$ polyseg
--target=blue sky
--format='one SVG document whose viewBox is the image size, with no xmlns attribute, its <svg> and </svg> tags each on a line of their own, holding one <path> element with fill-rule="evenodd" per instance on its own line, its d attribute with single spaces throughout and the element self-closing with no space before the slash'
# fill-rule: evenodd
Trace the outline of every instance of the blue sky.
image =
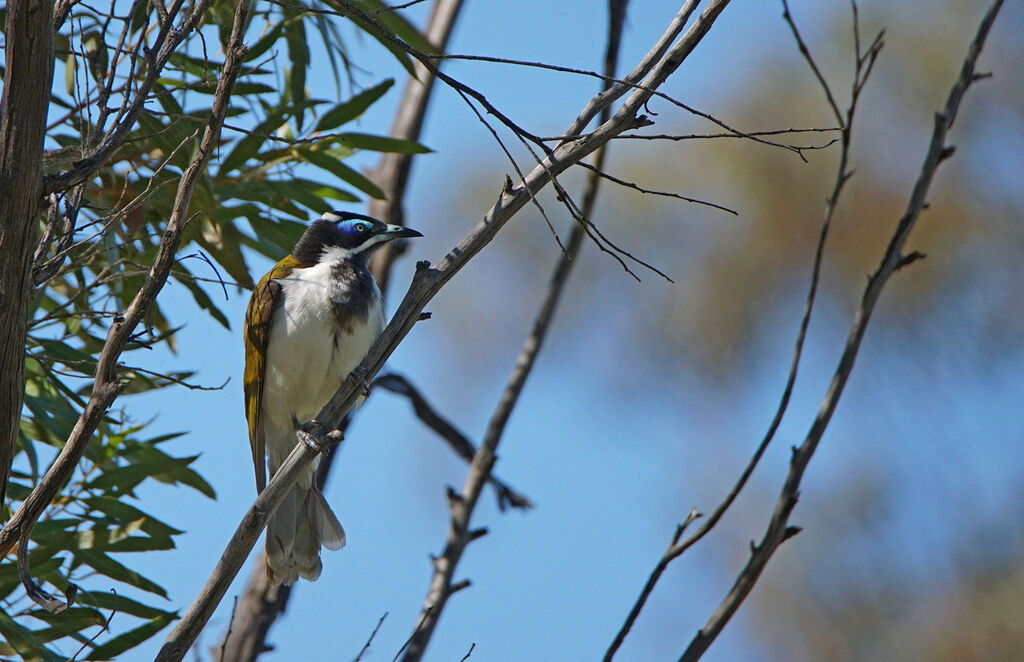
<svg viewBox="0 0 1024 662">
<path fill-rule="evenodd" d="M 635 328 L 675 287 L 652 277 L 637 285 L 612 261 L 588 245 L 546 348 L 504 436 L 495 473 L 536 501 L 535 511 L 500 514 L 489 491 L 472 520 L 490 533 L 470 546 L 456 574 L 474 584 L 451 599 L 428 652 L 428 660 L 458 660 L 476 643 L 472 660 L 592 660 L 603 653 L 675 527 L 692 506 L 708 512 L 723 495 L 770 420 L 788 365 L 803 279 L 758 336 L 749 382 L 728 389 L 666 364 Z M 896 482 L 919 504 L 888 515 L 879 542 L 899 549 L 893 567 L 928 574 L 928 549 L 947 541 L 948 513 L 967 492 L 977 499 L 966 511 L 981 518 L 997 515 L 1019 489 L 1021 420 L 1016 413 L 1024 357 L 1018 346 L 991 372 L 958 365 L 963 349 L 900 327 L 884 303 L 874 324 L 895 332 L 870 331 L 847 395 L 805 483 L 806 514 L 828 506 L 831 486 L 858 469 L 874 469 L 895 442 L 903 446 L 911 459 L 884 469 L 904 473 Z M 359 412 L 325 492 L 349 534 L 345 550 L 326 554 L 320 581 L 300 584 L 270 639 L 277 649 L 266 660 L 352 659 L 382 615 L 388 613 L 369 660 L 391 659 L 411 631 L 430 579 L 429 555 L 439 553 L 448 528 L 444 486 L 462 486 L 466 468 L 414 419 L 406 402 L 378 393 Z M 177 455 L 203 453 L 194 466 L 215 485 L 217 501 L 165 486 L 148 487 L 139 496 L 156 515 L 185 530 L 176 550 L 139 560 L 140 570 L 168 588 L 173 606 L 184 610 L 202 585 L 254 493 L 241 396 L 241 324 L 247 297 L 234 291 L 224 310 L 235 326 L 230 333 L 197 313 L 185 289 L 172 283 L 163 292 L 164 309 L 187 321 L 176 357 L 154 352 L 152 370 L 198 368 L 197 382 L 230 385 L 216 393 L 173 389 L 124 401 L 140 421 L 156 416 L 154 431 L 191 431 L 174 444 Z M 510 254 L 489 247 L 428 306 L 435 318 L 418 325 L 387 366 L 410 377 L 436 406 L 473 439 L 479 439 L 510 370 L 557 252 L 540 221 L 523 213 L 496 240 L 540 245 L 527 262 L 510 263 Z M 825 301 L 815 321 L 794 404 L 757 480 L 717 531 L 667 572 L 618 659 L 664 659 L 678 655 L 730 585 L 746 554 L 746 540 L 760 537 L 788 462 L 788 448 L 805 433 L 838 356 L 850 314 L 843 304 Z M 417 259 L 439 260 L 483 214 L 510 169 L 488 134 L 456 96 L 439 87 L 421 141 L 436 152 L 419 158 L 406 204 L 408 223 L 424 233 L 395 269 L 390 303 L 393 307 Z M 597 69 L 604 49 L 605 3 L 536 2 L 467 2 L 451 42 L 452 52 L 495 55 Z M 737 0 L 666 90 L 702 108 L 728 96 L 757 73 L 764 52 L 800 65 L 777 4 Z M 556 134 L 572 120 L 597 86 L 592 79 L 478 63 L 451 62 L 446 71 L 484 92 L 492 103 L 537 134 Z M 646 52 L 679 7 L 670 1 L 632 2 L 621 61 L 628 68 Z M 777 660 L 755 637 L 765 612 L 746 605 L 706 660 Z M 353 59 L 370 72 L 360 80 L 365 86 L 399 72 L 379 46 L 353 38 Z M 834 544 L 809 530 L 783 547 L 767 574 Z M 199 642 L 202 649 L 216 645 L 251 567 L 247 565 Z M 926 466 L 958 462 L 961 488 L 932 490 Z M 401 84 L 359 126 L 363 131 L 386 133 Z M 880 387 L 868 375 L 904 374 L 919 371 L 912 384 L 932 384 L 926 392 Z M 793 3 L 810 42 L 823 39 L 813 3 Z M 595 272 L 610 304 L 581 311 Z M 840 564 L 849 580 L 868 569 L 856 555 Z M 680 118 L 664 104 L 651 107 L 668 127 Z M 145 660 L 161 645 L 161 634 L 132 656 Z M 962 444 L 980 434 L 988 446 L 965 454 Z M 681 260 L 665 265 L 674 276 L 685 276 L 691 266 Z M 627 244 L 631 233 L 607 220 Z M 253 259 L 254 272 L 270 267 Z"/>
</svg>

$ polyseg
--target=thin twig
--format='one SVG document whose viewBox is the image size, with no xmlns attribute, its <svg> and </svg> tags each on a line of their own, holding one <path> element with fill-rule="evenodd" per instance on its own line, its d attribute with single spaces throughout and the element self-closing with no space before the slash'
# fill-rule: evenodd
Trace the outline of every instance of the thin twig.
<svg viewBox="0 0 1024 662">
<path fill-rule="evenodd" d="M 1002 4 L 1002 0 L 994 0 L 981 22 L 942 112 L 936 114 L 932 137 L 920 172 L 912 190 L 906 211 L 899 221 L 879 266 L 869 279 L 853 321 L 846 345 L 818 413 L 801 445 L 793 451 L 788 474 L 761 542 L 752 547 L 751 557 L 739 574 L 731 590 L 681 656 L 679 662 L 692 662 L 700 658 L 722 630 L 750 592 L 779 545 L 796 530 L 787 523 L 797 501 L 803 476 L 831 419 L 851 372 L 872 313 L 886 283 L 905 261 L 903 249 L 915 224 L 926 204 L 925 199 L 939 164 L 953 153 L 945 141 L 967 89 L 976 80 L 975 65 L 990 29 Z"/>
<path fill-rule="evenodd" d="M 220 649 L 220 659 L 224 660 L 224 654 L 233 632 L 233 626 L 239 602 L 238 596 L 236 595 L 233 600 L 232 610 L 229 618 L 227 630 L 223 638 Z"/>
<path fill-rule="evenodd" d="M 385 612 L 380 618 L 364 645 L 352 662 L 360 662 L 364 654 L 368 652 L 374 639 L 389 613 Z"/>
<path fill-rule="evenodd" d="M 131 372 L 144 374 L 168 382 L 161 385 L 174 384 L 182 386 L 189 390 L 202 391 L 216 391 L 223 390 L 230 381 L 230 376 L 226 378 L 224 382 L 217 386 L 205 386 L 188 382 L 183 379 L 170 374 L 154 371 L 136 366 L 124 365 L 121 368 L 126 372 Z M 187 373 L 190 375 L 194 373 Z"/>
<path fill-rule="evenodd" d="M 454 572 L 466 547 L 476 536 L 469 523 L 483 485 L 491 476 L 496 451 L 510 416 L 517 402 L 545 339 L 562 292 L 581 248 L 587 224 L 575 223 L 566 249 L 560 256 L 550 281 L 547 293 L 488 426 L 484 439 L 475 454 L 461 494 L 449 497 L 451 520 L 446 544 L 442 555 L 434 560 L 434 569 L 423 611 L 406 649 L 402 662 L 416 662 L 422 658 L 449 597 L 457 590 L 457 584 L 453 584 Z M 627 0 L 613 0 L 609 5 L 609 28 L 604 68 L 611 75 L 615 74 Z M 600 180 L 597 174 L 603 165 L 607 150 L 607 142 L 594 153 L 595 169 L 587 179 L 583 197 L 585 205 L 578 216 L 589 219 L 593 212 Z M 609 120 L 610 112 L 606 106 L 601 112 L 599 121 L 603 124 Z"/>
<path fill-rule="evenodd" d="M 505 64 L 548 70 L 591 77 L 630 88 L 643 89 L 641 84 L 587 70 L 541 62 L 480 55 L 448 54 L 427 54 L 434 59 L 448 59 Z M 722 120 L 710 114 L 696 109 L 663 92 L 656 90 L 650 90 L 653 96 L 664 100 L 692 114 L 707 120 L 726 130 L 729 137 L 751 139 L 764 144 L 782 148 L 799 154 L 803 148 L 762 139 L 761 136 L 769 134 L 754 132 L 744 132 L 732 127 Z M 562 139 L 570 139 L 574 136 L 567 135 Z"/>
<path fill-rule="evenodd" d="M 472 461 L 477 449 L 469 439 L 434 409 L 416 387 L 406 378 L 397 374 L 390 373 L 376 377 L 370 388 L 380 387 L 409 399 L 416 415 L 424 424 L 442 438 L 457 455 L 468 463 Z M 491 476 L 488 481 L 495 489 L 499 510 L 503 511 L 509 507 L 520 509 L 530 509 L 535 506 L 530 499 L 496 477 Z"/>
<path fill-rule="evenodd" d="M 326 448 L 337 442 L 321 432 L 338 424 L 363 394 L 364 385 L 376 375 L 390 355 L 418 322 L 423 309 L 449 281 L 488 244 L 513 216 L 530 201 L 528 190 L 535 192 L 550 182 L 551 174 L 559 174 L 615 136 L 635 125 L 636 116 L 650 96 L 648 91 L 635 90 L 612 117 L 595 130 L 587 139 L 558 146 L 545 159 L 545 165 L 536 167 L 527 175 L 525 183 L 502 193 L 481 220 L 435 267 L 424 261 L 419 262 L 409 288 L 392 319 L 371 347 L 362 363 L 345 379 L 337 392 L 316 418 L 319 424 L 297 431 L 298 442 L 271 481 L 245 514 L 201 592 L 169 635 L 158 660 L 179 660 L 190 647 L 221 599 L 259 537 L 268 517 L 300 474 Z M 644 84 L 649 88 L 660 86 L 680 65 L 707 33 L 730 0 L 712 0 L 707 8 L 682 37 L 652 69 Z M 482 446 L 472 467 L 470 481 L 483 485 L 483 481 L 472 474 L 486 474 L 494 455 L 489 460 L 486 446 Z"/>
<path fill-rule="evenodd" d="M 717 209 L 738 216 L 738 212 L 728 207 L 711 202 L 686 196 L 676 193 L 647 189 L 638 185 L 638 184 L 621 179 L 603 171 L 597 169 L 593 165 L 582 162 L 577 164 L 587 169 L 601 177 L 618 185 L 635 190 L 641 193 L 658 196 L 668 197 Z"/>
<path fill-rule="evenodd" d="M 819 285 L 825 247 L 840 195 L 850 176 L 848 165 L 852 131 L 852 122 L 862 86 L 880 49 L 880 41 L 879 48 L 874 49 L 872 58 L 865 63 L 858 58 L 852 88 L 851 102 L 845 117 L 840 114 L 841 132 L 841 149 L 834 186 L 828 198 L 814 255 L 811 277 L 787 378 L 780 401 L 764 436 L 738 479 L 728 494 L 698 529 L 684 541 L 674 540 L 652 572 L 605 655 L 605 661 L 610 662 L 634 624 L 662 573 L 669 563 L 680 556 L 710 532 L 718 523 L 743 489 L 774 437 L 790 402 Z M 817 72 L 817 66 L 805 45 L 801 52 L 813 70 Z M 826 87 L 826 95 L 830 100 L 834 97 L 826 80 L 818 78 L 820 84 Z"/>
<path fill-rule="evenodd" d="M 114 605 L 109 616 L 101 628 L 95 634 L 82 644 L 82 646 L 69 658 L 68 662 L 75 662 L 76 658 L 104 632 L 108 631 L 113 618 L 117 612 L 117 592 L 112 588 L 111 591 L 114 595 Z"/>
<path fill-rule="evenodd" d="M 262 554 L 257 557 L 252 575 L 243 596 L 239 628 L 246 633 L 235 637 L 233 645 L 223 652 L 219 662 L 250 662 L 265 646 L 265 640 L 279 615 L 283 614 L 292 593 L 292 587 L 273 586 L 269 583 L 265 570 L 265 559 Z M 381 200 L 370 199 L 367 213 L 390 224 L 405 225 L 403 204 L 414 154 L 406 153 L 384 153 L 376 169 L 368 175 L 386 195 Z M 413 63 L 415 74 L 407 81 L 390 134 L 393 138 L 410 141 L 418 141 L 434 86 L 434 77 L 418 62 Z M 440 50 L 444 50 L 462 5 L 462 0 L 436 0 L 424 30 L 424 37 Z M 389 243 L 377 250 L 371 260 L 371 270 L 382 293 L 387 294 L 392 264 L 405 246 L 401 241 Z M 337 455 L 332 448 L 318 464 L 315 481 L 319 488 L 323 489 Z M 344 418 L 338 429 L 345 431 L 352 414 Z"/>
</svg>

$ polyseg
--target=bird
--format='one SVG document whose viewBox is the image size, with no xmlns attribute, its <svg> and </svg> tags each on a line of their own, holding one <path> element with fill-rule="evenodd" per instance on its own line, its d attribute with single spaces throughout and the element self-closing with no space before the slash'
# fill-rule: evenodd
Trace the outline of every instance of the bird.
<svg viewBox="0 0 1024 662">
<path fill-rule="evenodd" d="M 385 325 L 382 296 L 366 262 L 373 249 L 395 239 L 423 236 L 420 232 L 403 226 L 387 224 L 373 217 L 346 211 L 328 211 L 308 226 L 292 250 L 259 280 L 249 301 L 244 324 L 245 356 L 244 383 L 245 412 L 255 471 L 257 494 L 264 490 L 267 480 L 266 469 L 272 478 L 296 444 L 295 426 L 312 421 L 354 368 L 359 365 Z M 321 546 L 334 551 L 345 545 L 345 531 L 314 481 L 316 463 L 305 469 L 268 521 L 266 539 L 267 574 L 272 583 L 292 585 L 300 576 L 314 582 L 322 573 Z"/>
</svg>

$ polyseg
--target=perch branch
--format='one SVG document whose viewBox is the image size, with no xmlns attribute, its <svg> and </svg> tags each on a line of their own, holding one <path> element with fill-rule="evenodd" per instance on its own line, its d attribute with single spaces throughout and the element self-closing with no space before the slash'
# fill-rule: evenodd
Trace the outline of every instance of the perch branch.
<svg viewBox="0 0 1024 662">
<path fill-rule="evenodd" d="M 712 0 L 709 6 L 645 77 L 643 89 L 634 90 L 614 115 L 589 135 L 556 147 L 544 159 L 544 164 L 535 166 L 520 185 L 502 189 L 496 202 L 466 237 L 433 268 L 428 262 L 419 262 L 411 284 L 391 321 L 375 342 L 360 366 L 347 377 L 338 392 L 316 417 L 324 429 L 330 429 L 340 422 L 362 394 L 364 386 L 381 368 L 390 355 L 418 321 L 424 308 L 440 289 L 495 237 L 498 232 L 530 199 L 530 195 L 548 184 L 552 176 L 561 173 L 617 135 L 636 126 L 638 115 L 651 94 L 674 71 L 701 40 L 730 0 Z M 180 660 L 193 643 L 256 542 L 270 511 L 277 503 L 270 500 L 268 492 L 283 494 L 290 487 L 301 470 L 324 448 L 311 433 L 299 431 L 305 441 L 297 444 L 279 471 L 244 516 L 229 544 L 196 600 L 169 635 L 159 655 L 158 660 Z"/>
</svg>

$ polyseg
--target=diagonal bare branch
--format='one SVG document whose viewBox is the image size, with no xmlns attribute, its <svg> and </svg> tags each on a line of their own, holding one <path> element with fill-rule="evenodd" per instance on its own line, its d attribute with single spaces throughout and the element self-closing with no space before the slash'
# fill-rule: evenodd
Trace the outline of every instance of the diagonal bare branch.
<svg viewBox="0 0 1024 662">
<path fill-rule="evenodd" d="M 6 555 L 27 528 L 31 527 L 71 475 L 102 418 L 116 398 L 128 384 L 118 376 L 118 362 L 122 352 L 134 335 L 136 328 L 162 288 L 174 263 L 181 236 L 189 220 L 187 213 L 192 194 L 218 144 L 221 126 L 228 109 L 229 98 L 246 52 L 242 40 L 250 3 L 240 0 L 237 4 L 229 51 L 207 126 L 195 154 L 180 180 L 170 218 L 168 222 L 155 260 L 142 287 L 124 312 L 114 317 L 98 361 L 93 389 L 86 407 L 76 423 L 66 443 L 40 482 L 0 532 L 0 556 Z"/>
<path fill-rule="evenodd" d="M 365 383 L 379 372 L 386 360 L 420 319 L 420 314 L 440 289 L 492 240 L 501 229 L 529 200 L 530 194 L 543 188 L 550 180 L 596 150 L 615 136 L 637 126 L 640 113 L 652 90 L 658 87 L 677 69 L 710 29 L 731 0 L 711 0 L 707 8 L 649 72 L 644 81 L 644 89 L 636 89 L 612 116 L 591 134 L 557 147 L 527 175 L 524 183 L 509 189 L 502 189 L 496 202 L 472 230 L 434 268 L 427 262 L 419 262 L 412 282 L 395 315 L 371 348 L 361 365 L 346 378 L 338 392 L 317 416 L 320 425 L 296 432 L 299 441 L 275 476 L 245 514 L 200 594 L 169 635 L 159 655 L 158 660 L 180 660 L 210 617 L 259 537 L 268 517 L 303 470 L 336 439 L 325 438 L 318 430 L 335 428 L 362 394 Z M 478 455 L 470 474 L 487 471 L 494 457 L 484 447 Z"/>
<path fill-rule="evenodd" d="M 443 554 L 434 560 L 434 569 L 425 603 L 405 650 L 402 662 L 415 662 L 421 660 L 447 602 L 460 584 L 453 583 L 455 570 L 467 545 L 478 537 L 477 530 L 470 529 L 469 523 L 484 482 L 490 480 L 496 451 L 508 421 L 540 351 L 572 268 L 577 260 L 588 226 L 578 221 L 573 226 L 566 250 L 561 253 L 550 280 L 547 293 L 491 419 L 484 439 L 474 457 L 461 494 L 449 499 L 451 520 Z M 615 74 L 628 0 L 611 0 L 609 4 L 609 26 L 604 67 L 609 77 Z M 594 168 L 587 179 L 583 196 L 583 207 L 575 219 L 588 218 L 592 215 L 600 182 L 600 174 L 607 152 L 607 142 L 593 153 Z M 600 123 L 608 122 L 610 107 L 604 106 L 600 112 Z M 611 85 L 605 80 L 603 92 Z"/>
<path fill-rule="evenodd" d="M 380 387 L 407 398 L 421 422 L 442 438 L 457 455 L 468 463 L 472 462 L 477 450 L 469 439 L 434 409 L 418 389 L 406 378 L 393 372 L 376 377 L 370 388 Z M 503 511 L 510 507 L 517 509 L 530 509 L 535 506 L 528 497 L 518 492 L 505 482 L 492 475 L 487 479 L 495 491 L 499 510 Z"/>
<path fill-rule="evenodd" d="M 219 662 L 252 662 L 266 647 L 266 639 L 277 618 L 285 612 L 293 587 L 271 585 L 265 571 L 265 558 L 261 552 L 254 564 L 254 569 L 229 628 L 237 633 L 219 649 Z M 405 225 L 404 198 L 411 170 L 413 153 L 384 153 L 377 168 L 369 175 L 386 195 L 382 200 L 371 199 L 367 210 L 369 214 L 390 224 Z M 395 138 L 411 141 L 418 141 L 431 97 L 435 78 L 418 62 L 414 62 L 415 75 L 407 80 L 390 135 Z M 462 0 L 436 0 L 424 30 L 424 37 L 439 50 L 444 51 L 462 5 Z M 379 249 L 372 258 L 370 266 L 381 291 L 387 293 L 392 264 L 404 249 L 404 242 L 391 242 Z M 330 451 L 319 463 L 316 476 L 317 485 L 322 489 L 330 473 L 336 454 Z"/>
<path fill-rule="evenodd" d="M 695 532 L 682 541 L 677 534 L 654 568 L 605 655 L 604 660 L 610 662 L 628 634 L 657 583 L 668 565 L 708 534 L 718 523 L 742 491 L 773 439 L 790 402 L 800 363 L 804 344 L 818 290 L 826 243 L 840 196 L 851 174 L 848 168 L 854 115 L 863 85 L 881 48 L 881 40 L 876 40 L 869 59 L 862 60 L 858 51 L 856 55 L 856 65 L 850 104 L 845 115 L 840 115 L 841 148 L 834 186 L 828 198 L 815 251 L 809 288 L 795 343 L 789 371 L 780 401 L 763 438 L 729 493 Z M 826 87 L 826 97 L 831 100 L 833 96 L 826 80 L 818 75 L 818 69 L 807 47 L 800 42 L 802 53 L 815 73 L 820 84 Z M 791 18 L 786 19 L 798 35 Z"/>
<path fill-rule="evenodd" d="M 899 221 L 879 266 L 869 279 L 853 321 L 846 345 L 818 413 L 801 445 L 794 449 L 789 471 L 773 513 L 761 542 L 754 546 L 749 561 L 740 572 L 732 588 L 680 657 L 680 662 L 691 662 L 700 658 L 722 630 L 750 592 L 776 550 L 797 529 L 788 525 L 789 518 L 798 500 L 802 478 L 831 419 L 851 372 L 872 313 L 886 283 L 895 272 L 914 258 L 903 254 L 904 246 L 926 204 L 925 199 L 939 165 L 952 154 L 952 147 L 946 145 L 946 139 L 968 87 L 976 81 L 975 64 L 1003 1 L 995 0 L 981 21 L 943 110 L 936 114 L 932 137 L 920 172 L 912 190 L 906 210 Z"/>
</svg>

